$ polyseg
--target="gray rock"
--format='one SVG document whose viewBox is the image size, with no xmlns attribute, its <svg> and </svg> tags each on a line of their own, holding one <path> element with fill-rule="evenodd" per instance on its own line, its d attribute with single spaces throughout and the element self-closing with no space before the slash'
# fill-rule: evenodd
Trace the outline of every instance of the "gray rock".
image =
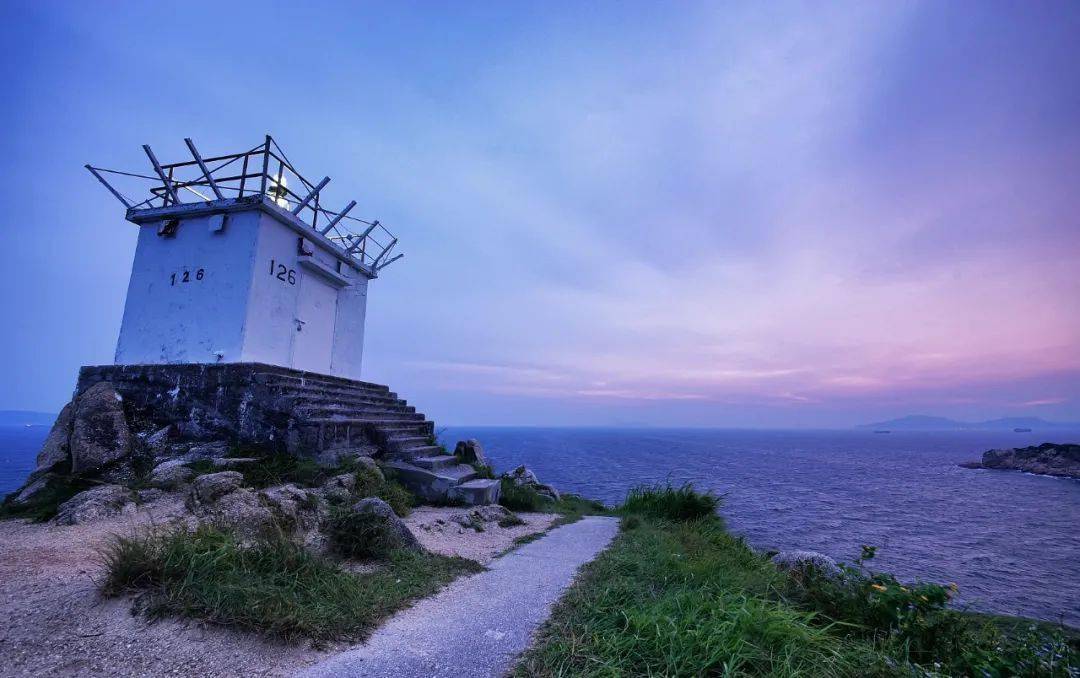
<svg viewBox="0 0 1080 678">
<path fill-rule="evenodd" d="M 391 547 L 418 551 L 422 551 L 423 547 L 401 518 L 396 515 L 387 503 L 380 499 L 372 497 L 364 499 L 353 505 L 352 510 L 357 513 L 366 514 L 383 523 L 387 535 L 391 540 Z"/>
<path fill-rule="evenodd" d="M 461 462 L 470 464 L 477 463 L 487 465 L 486 458 L 482 447 L 478 440 L 474 439 L 470 439 L 466 441 L 459 441 L 455 446 L 454 454 Z"/>
<path fill-rule="evenodd" d="M 73 402 L 69 402 L 62 409 L 52 427 L 37 456 L 35 474 L 45 473 L 53 469 L 56 465 L 70 461 L 70 443 L 75 407 Z"/>
<path fill-rule="evenodd" d="M 308 490 L 300 488 L 293 484 L 288 484 L 280 486 L 272 487 L 259 492 L 262 503 L 268 507 L 283 526 L 309 528 L 317 524 L 319 515 L 319 507 L 316 494 Z"/>
<path fill-rule="evenodd" d="M 346 501 L 351 497 L 356 484 L 356 473 L 347 473 L 335 476 L 329 479 L 320 487 L 319 492 L 326 501 L 337 503 Z"/>
<path fill-rule="evenodd" d="M 174 427 L 170 424 L 159 429 L 146 437 L 145 441 L 146 447 L 156 455 L 161 450 L 167 447 L 170 442 Z"/>
<path fill-rule="evenodd" d="M 486 505 L 479 506 L 467 512 L 453 514 L 449 518 L 449 520 L 465 527 L 471 527 L 477 522 L 485 523 L 496 522 L 509 517 L 513 514 L 507 509 L 499 505 Z"/>
<path fill-rule="evenodd" d="M 75 408 L 70 445 L 73 472 L 82 473 L 93 471 L 129 456 L 132 448 L 132 436 L 126 421 L 120 396 L 108 382 L 99 382 L 75 398 Z"/>
<path fill-rule="evenodd" d="M 828 578 L 838 578 L 842 576 L 842 572 L 836 562 L 827 555 L 811 551 L 796 550 L 794 551 L 785 551 L 778 553 L 772 557 L 772 562 L 781 569 L 802 576 L 806 576 L 814 574 L 823 575 Z"/>
<path fill-rule="evenodd" d="M 517 486 L 531 485 L 539 485 L 540 483 L 535 473 L 522 464 L 507 475 Z"/>
<path fill-rule="evenodd" d="M 245 489 L 235 489 L 217 499 L 214 503 L 198 507 L 197 514 L 201 520 L 232 529 L 245 538 L 251 538 L 276 525 L 275 517 L 271 509 L 265 505 L 259 494 L 252 490 Z"/>
<path fill-rule="evenodd" d="M 193 497 L 200 502 L 208 504 L 216 501 L 223 496 L 237 490 L 243 483 L 243 475 L 236 471 L 223 471 L 199 476 L 194 479 Z"/>
<path fill-rule="evenodd" d="M 23 487 L 18 492 L 11 501 L 16 505 L 28 503 L 35 495 L 43 490 L 47 487 L 48 481 L 48 477 L 39 477 L 35 478 L 31 478 L 29 482 Z"/>
<path fill-rule="evenodd" d="M 261 461 L 257 458 L 245 457 L 218 457 L 210 460 L 214 467 L 226 469 L 241 467 Z"/>
<path fill-rule="evenodd" d="M 186 462 L 180 459 L 166 461 L 158 465 L 151 471 L 150 482 L 155 487 L 167 489 L 173 489 L 190 482 L 195 475 L 194 471 L 186 465 Z"/>
<path fill-rule="evenodd" d="M 189 461 L 194 461 L 200 459 L 209 459 L 225 457 L 228 453 L 230 449 L 230 445 L 224 441 L 216 441 L 207 443 L 200 443 L 189 446 L 187 451 L 184 456 Z"/>
<path fill-rule="evenodd" d="M 156 488 L 148 488 L 137 491 L 138 499 L 141 503 L 148 504 L 152 503 L 163 497 L 165 493 L 164 490 Z"/>
<path fill-rule="evenodd" d="M 560 501 L 561 497 L 560 493 L 552 486 L 544 484 L 537 484 L 533 486 L 538 493 L 551 499 L 556 502 Z"/>
<path fill-rule="evenodd" d="M 119 514 L 125 505 L 132 501 L 132 494 L 129 489 L 116 485 L 103 485 L 80 493 L 60 505 L 55 521 L 59 524 L 66 525 L 73 525 L 113 516 Z"/>
</svg>

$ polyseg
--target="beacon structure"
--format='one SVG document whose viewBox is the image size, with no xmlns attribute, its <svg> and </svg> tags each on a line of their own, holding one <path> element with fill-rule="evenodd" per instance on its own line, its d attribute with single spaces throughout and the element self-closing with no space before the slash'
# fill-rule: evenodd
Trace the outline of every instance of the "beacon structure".
<svg viewBox="0 0 1080 678">
<path fill-rule="evenodd" d="M 383 268 L 403 255 L 391 255 L 398 241 L 381 223 L 350 217 L 355 200 L 336 212 L 323 207 L 322 194 L 330 178 L 313 183 L 299 174 L 273 139 L 266 135 L 264 143 L 243 152 L 202 158 L 191 139 L 185 139 L 191 158 L 162 165 L 148 145 L 143 147 L 154 174 L 142 175 L 86 166 L 127 209 L 126 219 L 140 227 L 115 358 L 117 365 L 191 363 L 260 363 L 357 380 L 361 372 L 368 286 Z M 116 177 L 150 180 L 149 197 L 135 203 L 115 186 Z"/>
</svg>

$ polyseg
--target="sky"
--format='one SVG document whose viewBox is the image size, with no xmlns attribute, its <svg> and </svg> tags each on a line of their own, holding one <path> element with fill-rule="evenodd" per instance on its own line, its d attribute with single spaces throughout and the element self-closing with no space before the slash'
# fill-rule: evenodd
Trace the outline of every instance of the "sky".
<svg viewBox="0 0 1080 678">
<path fill-rule="evenodd" d="M 971 420 L 1013 415 L 1080 420 L 1080 2 L 932 2 L 230 3 L 19 2 L 0 3 L 0 194 L 5 252 L 0 409 L 58 410 L 70 397 L 79 366 L 112 362 L 137 235 L 118 204 L 83 168 L 83 164 L 146 171 L 140 144 L 150 143 L 163 161 L 188 157 L 182 138 L 193 137 L 204 155 L 244 150 L 271 132 L 304 175 L 332 177 L 327 203 L 359 202 L 354 214 L 387 224 L 405 255 L 370 284 L 364 377 L 388 385 L 441 425 L 840 427 L 919 412 Z"/>
</svg>

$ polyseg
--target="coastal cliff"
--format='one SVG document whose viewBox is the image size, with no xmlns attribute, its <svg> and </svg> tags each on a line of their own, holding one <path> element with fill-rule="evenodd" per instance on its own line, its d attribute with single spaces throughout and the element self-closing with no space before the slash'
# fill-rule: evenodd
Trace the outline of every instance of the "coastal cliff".
<svg viewBox="0 0 1080 678">
<path fill-rule="evenodd" d="M 1041 445 L 1022 448 L 988 450 L 984 453 L 981 461 L 961 464 L 965 468 L 977 468 L 1004 470 L 1017 470 L 1037 474 L 1080 479 L 1080 444 L 1065 444 L 1045 443 Z"/>
</svg>

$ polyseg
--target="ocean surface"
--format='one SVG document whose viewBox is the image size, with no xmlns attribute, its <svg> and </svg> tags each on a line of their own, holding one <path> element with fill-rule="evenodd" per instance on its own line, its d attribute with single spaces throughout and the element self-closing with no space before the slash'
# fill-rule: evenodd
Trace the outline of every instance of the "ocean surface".
<svg viewBox="0 0 1080 678">
<path fill-rule="evenodd" d="M 693 430 L 493 428 L 452 428 L 439 432 L 444 443 L 478 437 L 499 471 L 526 463 L 545 483 L 613 504 L 621 501 L 629 487 L 642 483 L 687 481 L 724 495 L 723 513 L 731 529 L 759 549 L 810 549 L 850 562 L 864 543 L 879 547 L 873 566 L 904 578 L 959 584 L 961 604 L 975 610 L 1033 617 L 1080 626 L 1080 481 L 1009 472 L 960 469 L 957 463 L 978 459 L 986 449 L 1052 442 L 1080 442 L 1080 432 L 909 432 Z M 48 427 L 0 427 L 0 494 L 15 489 L 28 474 Z"/>
</svg>

